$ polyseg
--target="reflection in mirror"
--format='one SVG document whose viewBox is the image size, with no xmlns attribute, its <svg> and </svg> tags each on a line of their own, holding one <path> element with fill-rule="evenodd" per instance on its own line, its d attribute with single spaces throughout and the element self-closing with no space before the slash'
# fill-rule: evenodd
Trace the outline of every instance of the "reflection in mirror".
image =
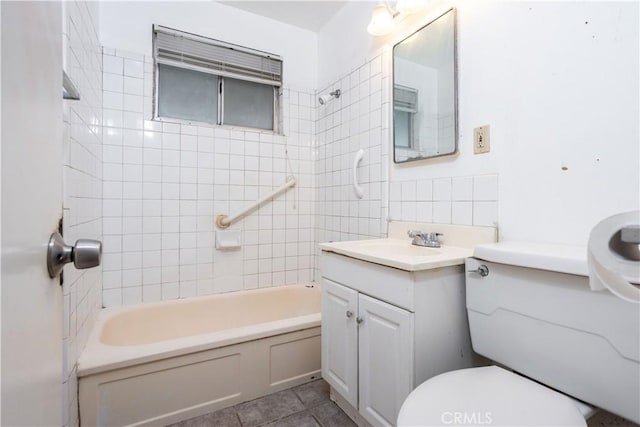
<svg viewBox="0 0 640 427">
<path fill-rule="evenodd" d="M 451 9 L 407 38 L 395 45 L 393 49 L 393 128 L 394 162 L 399 163 L 453 154 L 457 151 L 457 116 L 455 42 L 455 10 Z"/>
</svg>

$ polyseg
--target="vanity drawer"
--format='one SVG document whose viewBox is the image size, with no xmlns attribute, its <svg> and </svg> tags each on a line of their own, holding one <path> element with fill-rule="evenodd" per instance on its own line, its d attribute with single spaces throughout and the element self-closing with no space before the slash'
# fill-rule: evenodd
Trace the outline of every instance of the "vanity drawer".
<svg viewBox="0 0 640 427">
<path fill-rule="evenodd" d="M 320 260 L 322 273 L 324 277 L 337 283 L 345 285 L 352 289 L 412 312 L 415 311 L 414 302 L 415 282 L 414 277 L 415 273 L 388 267 L 352 258 L 322 250 Z"/>
</svg>

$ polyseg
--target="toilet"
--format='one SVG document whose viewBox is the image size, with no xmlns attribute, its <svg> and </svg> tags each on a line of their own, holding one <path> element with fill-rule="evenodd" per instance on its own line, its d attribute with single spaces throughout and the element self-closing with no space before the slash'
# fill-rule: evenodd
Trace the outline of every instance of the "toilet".
<svg viewBox="0 0 640 427">
<path fill-rule="evenodd" d="M 528 243 L 504 242 L 476 247 L 473 258 L 466 259 L 466 303 L 473 350 L 497 365 L 472 368 L 443 373 L 426 381 L 411 392 L 402 405 L 398 417 L 398 426 L 520 426 L 586 426 L 586 420 L 598 407 L 635 422 L 640 423 L 640 305 L 625 301 L 607 291 L 594 292 L 590 289 L 585 249 L 581 247 Z"/>
</svg>

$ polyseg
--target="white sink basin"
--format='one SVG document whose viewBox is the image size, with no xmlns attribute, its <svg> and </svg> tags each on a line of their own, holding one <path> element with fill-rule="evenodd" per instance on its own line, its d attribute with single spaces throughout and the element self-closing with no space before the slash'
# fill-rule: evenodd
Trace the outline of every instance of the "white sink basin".
<svg viewBox="0 0 640 427">
<path fill-rule="evenodd" d="M 447 266 L 464 264 L 464 259 L 472 255 L 471 249 L 443 245 L 439 248 L 431 248 L 412 245 L 410 239 L 391 239 L 377 239 L 328 243 L 319 244 L 323 251 L 332 252 L 354 258 L 409 271 L 425 270 Z"/>
<path fill-rule="evenodd" d="M 419 257 L 427 257 L 441 254 L 441 250 L 435 248 L 423 247 L 411 244 L 411 242 L 394 239 L 384 239 L 382 240 L 365 240 L 354 242 L 353 247 L 358 250 L 371 253 L 380 256 L 396 256 Z"/>
</svg>

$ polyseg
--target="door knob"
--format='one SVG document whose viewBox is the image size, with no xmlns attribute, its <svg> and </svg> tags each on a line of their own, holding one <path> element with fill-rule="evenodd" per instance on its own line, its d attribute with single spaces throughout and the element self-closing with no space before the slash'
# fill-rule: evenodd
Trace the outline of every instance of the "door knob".
<svg viewBox="0 0 640 427">
<path fill-rule="evenodd" d="M 78 239 L 74 246 L 66 245 L 60 233 L 55 232 L 51 236 L 48 244 L 47 257 L 47 266 L 48 272 L 51 278 L 56 277 L 62 270 L 65 264 L 72 262 L 77 269 L 85 269 L 95 267 L 101 264 L 102 244 L 100 241 L 88 239 Z"/>
<path fill-rule="evenodd" d="M 349 310 L 346 311 L 346 316 L 347 318 L 351 318 L 353 316 L 353 312 Z"/>
</svg>

